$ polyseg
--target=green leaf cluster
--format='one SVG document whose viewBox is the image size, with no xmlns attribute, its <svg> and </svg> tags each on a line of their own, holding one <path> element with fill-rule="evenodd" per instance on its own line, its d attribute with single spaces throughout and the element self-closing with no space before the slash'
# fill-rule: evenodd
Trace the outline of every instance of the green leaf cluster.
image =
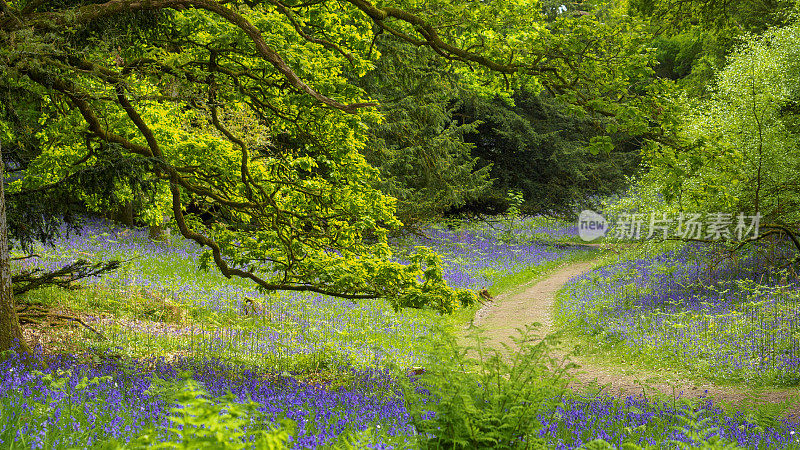
<svg viewBox="0 0 800 450">
<path fill-rule="evenodd" d="M 128 448 L 197 449 L 250 449 L 277 450 L 286 448 L 290 437 L 295 432 L 296 426 L 292 421 L 282 420 L 277 427 L 269 424 L 259 410 L 259 404 L 253 401 L 238 403 L 231 393 L 219 398 L 209 398 L 208 393 L 201 383 L 189 378 L 182 381 L 181 385 L 169 388 L 161 393 L 166 395 L 168 400 L 177 404 L 171 409 L 172 415 L 168 418 L 174 426 L 164 430 L 167 434 L 168 439 L 162 442 L 157 441 L 154 429 L 138 437 Z M 157 386 L 163 386 L 164 382 L 156 381 Z"/>
<path fill-rule="evenodd" d="M 649 170 L 642 180 L 642 189 L 654 192 L 649 196 L 657 206 L 660 198 L 669 210 L 714 211 L 753 214 L 758 210 L 764 217 L 761 222 L 796 224 L 800 218 L 796 213 L 800 196 L 795 186 L 800 161 L 797 157 L 800 134 L 797 105 L 800 100 L 800 29 L 797 24 L 772 30 L 760 36 L 752 36 L 729 57 L 730 62 L 718 75 L 710 99 L 701 101 L 679 96 L 674 101 L 676 108 L 683 111 L 683 118 L 677 125 L 678 145 L 649 145 L 643 155 Z"/>
<path fill-rule="evenodd" d="M 555 343 L 551 338 L 536 340 L 531 326 L 514 339 L 514 345 L 520 350 L 512 355 L 511 348 L 506 347 L 504 353 L 488 349 L 479 335 L 472 336 L 477 345 L 465 347 L 459 345 L 454 337 L 445 334 L 437 337 L 443 339 L 445 344 L 437 343 L 422 374 L 403 381 L 404 398 L 418 435 L 421 448 L 507 449 L 516 448 L 548 448 L 538 434 L 541 425 L 537 415 L 550 411 L 558 404 L 567 382 L 565 371 L 568 366 L 548 357 L 548 349 Z"/>
</svg>

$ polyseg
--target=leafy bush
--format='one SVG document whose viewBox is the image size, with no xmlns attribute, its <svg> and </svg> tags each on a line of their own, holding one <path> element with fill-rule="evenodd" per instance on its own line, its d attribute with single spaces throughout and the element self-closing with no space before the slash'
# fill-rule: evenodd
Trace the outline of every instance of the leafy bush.
<svg viewBox="0 0 800 450">
<path fill-rule="evenodd" d="M 529 325 L 514 341 L 520 351 L 514 352 L 506 345 L 506 353 L 487 349 L 479 335 L 472 336 L 477 345 L 462 347 L 453 336 L 443 332 L 434 334 L 442 343 L 432 346 L 427 367 L 419 376 L 401 380 L 405 394 L 405 402 L 418 436 L 420 448 L 544 448 L 544 442 L 537 434 L 541 425 L 538 418 L 539 413 L 550 411 L 559 403 L 567 383 L 565 372 L 569 366 L 548 356 L 548 350 L 554 343 L 553 338 L 536 339 Z"/>
</svg>

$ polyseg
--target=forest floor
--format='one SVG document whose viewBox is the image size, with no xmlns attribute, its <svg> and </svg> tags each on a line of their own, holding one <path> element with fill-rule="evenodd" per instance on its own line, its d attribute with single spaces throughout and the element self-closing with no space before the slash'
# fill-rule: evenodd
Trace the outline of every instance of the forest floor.
<svg viewBox="0 0 800 450">
<path fill-rule="evenodd" d="M 633 361 L 625 365 L 605 364 L 590 356 L 570 355 L 569 359 L 581 367 L 571 370 L 573 390 L 595 393 L 600 391 L 617 396 L 640 395 L 672 398 L 676 397 L 694 399 L 710 398 L 716 404 L 742 408 L 759 405 L 785 403 L 787 407 L 783 415 L 800 415 L 800 405 L 797 401 L 798 391 L 797 387 L 783 388 L 772 387 L 752 388 L 742 385 L 719 385 L 707 380 L 690 379 L 678 371 L 664 369 L 652 372 L 644 370 Z M 564 284 L 574 277 L 579 276 L 592 269 L 596 260 L 565 264 L 542 278 L 534 280 L 512 291 L 499 295 L 476 313 L 473 324 L 481 329 L 490 346 L 501 350 L 503 342 L 514 349 L 514 343 L 510 336 L 518 335 L 517 330 L 535 322 L 541 323 L 536 335 L 543 336 L 556 332 L 553 322 L 553 311 L 555 295 Z M 558 348 L 551 349 L 551 356 L 561 359 L 570 352 L 569 342 Z"/>
</svg>

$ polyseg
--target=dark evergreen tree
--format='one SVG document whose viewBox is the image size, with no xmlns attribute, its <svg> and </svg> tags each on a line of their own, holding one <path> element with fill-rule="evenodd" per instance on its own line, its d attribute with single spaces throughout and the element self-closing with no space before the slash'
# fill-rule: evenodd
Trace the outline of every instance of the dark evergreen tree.
<svg viewBox="0 0 800 450">
<path fill-rule="evenodd" d="M 592 137 L 603 135 L 604 131 L 598 128 L 597 121 L 571 112 L 556 99 L 545 94 L 538 95 L 519 90 L 510 101 L 498 98 L 491 100 L 474 97 L 465 101 L 459 113 L 464 123 L 477 124 L 475 132 L 466 135 L 466 140 L 474 145 L 473 155 L 478 157 L 482 167 L 491 168 L 490 176 L 494 184 L 487 194 L 459 210 L 487 213 L 503 212 L 507 206 L 508 191 L 521 191 L 524 197 L 523 211 L 532 214 L 546 214 L 568 216 L 577 207 L 590 207 L 602 196 L 617 192 L 625 186 L 627 176 L 632 174 L 639 165 L 639 144 L 637 140 L 623 134 L 613 136 L 614 149 L 607 153 L 593 154 L 586 145 Z"/>
<path fill-rule="evenodd" d="M 460 207 L 469 201 L 474 201 L 487 190 L 491 183 L 488 177 L 489 167 L 477 168 L 477 158 L 471 154 L 473 145 L 464 141 L 464 135 L 475 131 L 477 123 L 470 124 L 458 123 L 453 114 L 457 109 L 459 94 L 458 79 L 448 68 L 447 64 L 433 54 L 429 49 L 412 46 L 389 35 L 382 34 L 376 40 L 376 49 L 382 55 L 371 72 L 356 81 L 379 103 L 384 118 L 369 124 L 371 139 L 364 153 L 368 161 L 381 172 L 379 188 L 385 193 L 398 199 L 398 218 L 409 226 L 421 220 L 430 220 L 450 209 Z"/>
</svg>

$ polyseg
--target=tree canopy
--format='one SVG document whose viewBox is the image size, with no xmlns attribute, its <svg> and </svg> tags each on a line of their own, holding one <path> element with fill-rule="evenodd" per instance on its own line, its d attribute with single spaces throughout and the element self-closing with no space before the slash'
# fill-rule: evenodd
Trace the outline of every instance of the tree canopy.
<svg viewBox="0 0 800 450">
<path fill-rule="evenodd" d="M 483 194 L 491 184 L 488 167 L 477 167 L 478 161 L 471 153 L 472 147 L 465 139 L 465 135 L 475 130 L 475 125 L 460 123 L 456 116 L 463 97 L 468 95 L 467 88 L 459 83 L 457 75 L 448 64 L 427 48 L 420 48 L 385 33 L 376 38 L 376 49 L 382 54 L 368 74 L 356 80 L 380 105 L 381 116 L 377 122 L 368 123 L 369 141 L 363 152 L 367 161 L 380 170 L 377 188 L 398 200 L 396 215 L 407 227 L 421 221 L 429 221 L 454 207 L 459 207 Z"/>
<path fill-rule="evenodd" d="M 2 2 L 0 63 L 10 110 L 20 111 L 33 101 L 37 111 L 15 127 L 5 127 L 5 141 L 20 141 L 23 130 L 37 130 L 33 138 L 40 154 L 31 161 L 26 177 L 11 184 L 8 191 L 32 189 L 108 164 L 110 155 L 133 166 L 146 168 L 150 199 L 140 217 L 156 225 L 169 212 L 182 235 L 209 249 L 202 264 L 213 264 L 226 276 L 250 279 L 263 289 L 309 291 L 351 298 L 388 297 L 398 307 L 431 307 L 444 313 L 473 300 L 472 292 L 451 290 L 442 279 L 436 256 L 422 251 L 405 264 L 393 261 L 385 235 L 401 223 L 395 218 L 395 200 L 375 189 L 378 173 L 363 157 L 370 138 L 368 124 L 381 122 L 374 99 L 351 81 L 372 71 L 381 53 L 375 34 L 388 34 L 409 46 L 426 48 L 450 63 L 459 80 L 488 95 L 516 86 L 548 90 L 594 117 L 620 117 L 615 127 L 641 129 L 647 108 L 628 89 L 648 75 L 649 54 L 632 21 L 612 20 L 604 8 L 582 16 L 563 15 L 547 22 L 534 2 L 446 2 L 382 6 L 361 0 L 316 2 L 177 0 L 113 0 L 104 2 Z M 81 199 L 96 211 L 108 207 L 109 199 L 84 189 Z M 118 200 L 137 195 L 136 187 L 118 181 L 114 192 Z M 206 226 L 190 211 L 204 211 L 213 218 Z"/>
<path fill-rule="evenodd" d="M 529 214 L 546 214 L 572 218 L 575 208 L 595 207 L 603 196 L 619 192 L 625 185 L 627 178 L 639 168 L 641 140 L 624 133 L 609 134 L 595 119 L 576 114 L 552 96 L 517 90 L 510 100 L 501 98 L 486 99 L 477 97 L 464 97 L 458 115 L 461 120 L 475 127 L 464 138 L 474 144 L 473 155 L 477 157 L 479 167 L 489 170 L 493 185 L 461 209 L 487 213 L 503 211 L 506 207 L 509 192 L 519 192 L 524 196 L 523 211 Z M 593 151 L 588 144 L 600 137 L 609 137 L 612 147 L 605 151 Z"/>
<path fill-rule="evenodd" d="M 650 168 L 643 183 L 655 189 L 668 206 L 679 210 L 696 209 L 701 211 L 760 212 L 767 223 L 778 224 L 795 229 L 800 220 L 797 214 L 798 194 L 795 182 L 800 162 L 796 157 L 799 143 L 798 112 L 800 69 L 800 27 L 792 25 L 773 30 L 749 40 L 730 56 L 730 63 L 719 73 L 708 100 L 675 100 L 683 112 L 675 146 L 652 145 L 644 155 Z"/>
</svg>

